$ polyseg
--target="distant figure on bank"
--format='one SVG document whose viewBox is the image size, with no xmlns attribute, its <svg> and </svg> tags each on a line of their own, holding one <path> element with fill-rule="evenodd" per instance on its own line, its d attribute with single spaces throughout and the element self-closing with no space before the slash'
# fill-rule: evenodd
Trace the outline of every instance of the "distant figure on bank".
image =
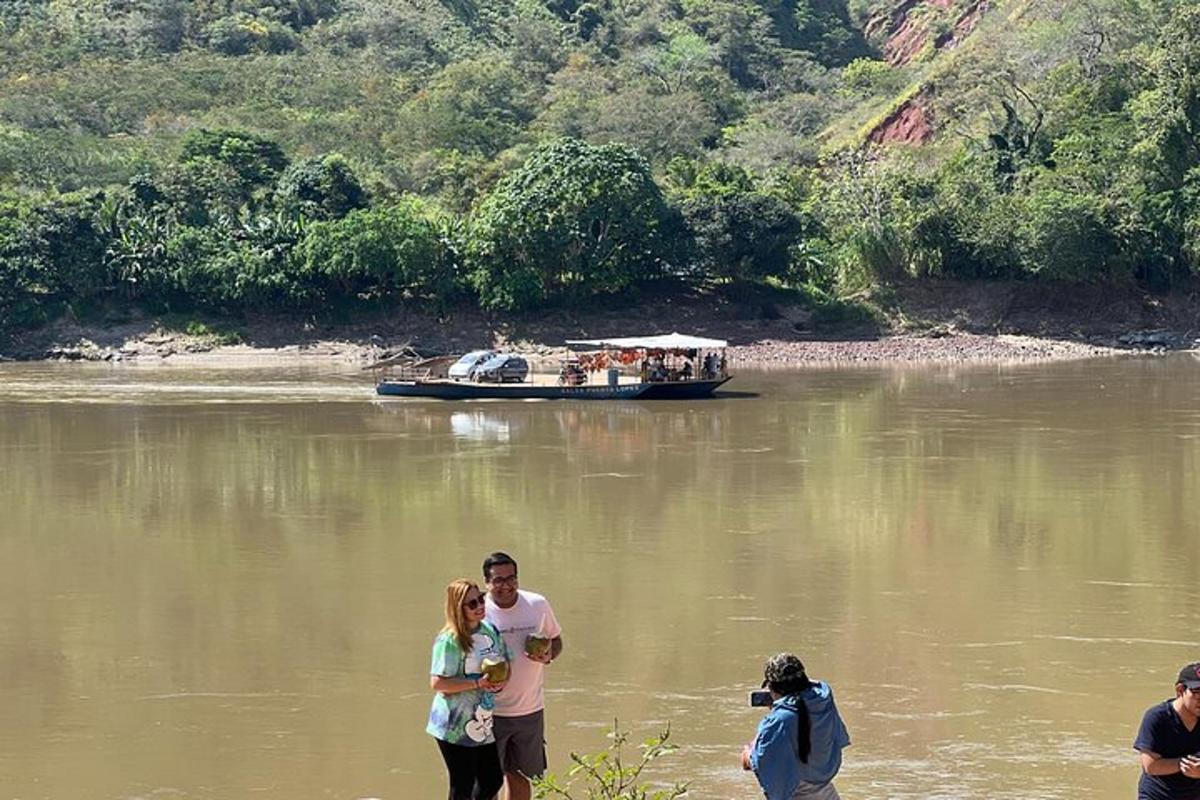
<svg viewBox="0 0 1200 800">
<path fill-rule="evenodd" d="M 500 760 L 505 773 L 506 800 L 529 800 L 531 793 L 529 778 L 542 775 L 546 767 L 543 683 L 545 667 L 561 654 L 563 647 L 560 626 L 548 601 L 540 594 L 518 589 L 517 562 L 505 552 L 495 552 L 483 561 L 483 574 L 488 588 L 486 616 L 504 638 L 510 652 L 514 654 L 509 681 L 503 694 L 496 697 L 494 724 Z"/>
<path fill-rule="evenodd" d="M 492 682 L 484 672 L 485 663 L 506 662 L 511 660 L 502 635 L 485 619 L 485 599 L 479 587 L 468 579 L 457 579 L 447 586 L 445 612 L 446 624 L 433 643 L 430 684 L 435 693 L 426 731 L 435 738 L 449 774 L 449 800 L 490 800 L 501 788 L 503 777 L 493 727 L 493 711 L 496 694 L 506 686 L 503 681 Z"/>
<path fill-rule="evenodd" d="M 1155 705 L 1145 712 L 1134 746 L 1141 754 L 1142 773 L 1138 786 L 1138 800 L 1200 800 L 1200 691 L 1200 663 L 1192 663 L 1180 670 L 1175 686 L 1175 697 Z"/>
<path fill-rule="evenodd" d="M 800 659 L 792 653 L 780 653 L 766 661 L 763 686 L 769 690 L 774 701 L 770 710 L 760 723 L 754 740 L 742 750 L 743 769 L 753 770 L 767 800 L 839 800 L 839 795 L 832 782 L 842 763 L 841 751 L 850 744 L 849 735 L 836 707 L 831 689 L 825 682 L 810 680 Z"/>
</svg>

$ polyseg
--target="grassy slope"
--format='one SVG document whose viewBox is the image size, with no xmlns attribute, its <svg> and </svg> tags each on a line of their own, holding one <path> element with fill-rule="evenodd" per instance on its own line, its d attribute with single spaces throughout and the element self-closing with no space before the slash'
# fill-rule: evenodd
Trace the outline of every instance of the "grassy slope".
<svg viewBox="0 0 1200 800">
<path fill-rule="evenodd" d="M 414 154 L 400 135 L 413 126 L 404 109 L 437 75 L 439 64 L 476 55 L 507 59 L 516 48 L 500 46 L 488 32 L 473 34 L 463 23 L 460 4 L 426 2 L 418 16 L 375 31 L 353 13 L 353 3 L 338 16 L 301 32 L 299 49 L 282 55 L 223 56 L 188 44 L 179 53 L 139 54 L 135 48 L 100 48 L 98 52 L 79 52 L 56 44 L 53 37 L 6 41 L 6 63 L 0 67 L 0 163 L 17 167 L 3 176 L 9 186 L 53 185 L 63 189 L 122 181 L 171 153 L 180 135 L 191 128 L 224 126 L 251 129 L 277 138 L 293 157 L 338 150 L 358 161 L 384 182 L 404 186 L 403 171 Z M 837 70 L 825 73 L 804 99 L 833 114 L 817 133 L 799 133 L 801 151 L 827 151 L 860 144 L 871 126 L 931 81 L 945 82 L 973 52 L 975 41 L 995 36 L 1004 26 L 984 24 L 962 47 L 934 53 L 899 70 L 899 87 L 857 94 L 840 85 Z M 555 78 L 530 76 L 531 87 L 539 96 L 534 119 L 524 124 L 523 142 L 545 134 L 541 120 L 554 98 Z M 623 52 L 603 77 L 626 81 L 640 54 Z M 736 93 L 746 118 L 769 102 L 758 92 L 742 88 Z M 558 60 L 587 49 L 568 38 Z M 421 57 L 412 54 L 420 43 L 439 52 Z M 866 15 L 881 13 L 892 4 L 873 4 Z M 786 107 L 792 102 L 786 97 L 770 101 Z"/>
</svg>

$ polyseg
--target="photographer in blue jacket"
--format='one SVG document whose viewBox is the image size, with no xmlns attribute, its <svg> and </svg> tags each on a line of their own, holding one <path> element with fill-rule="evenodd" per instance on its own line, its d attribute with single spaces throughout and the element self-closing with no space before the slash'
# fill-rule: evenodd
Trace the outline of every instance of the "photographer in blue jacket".
<svg viewBox="0 0 1200 800">
<path fill-rule="evenodd" d="M 849 735 L 836 707 L 831 688 L 825 682 L 810 680 L 800 659 L 792 653 L 780 653 L 766 661 L 763 686 L 769 689 L 772 701 L 770 710 L 760 723 L 754 741 L 745 747 L 742 754 L 742 767 L 754 772 L 767 800 L 839 800 L 839 795 L 832 782 L 842 763 L 841 750 L 850 744 Z"/>
</svg>

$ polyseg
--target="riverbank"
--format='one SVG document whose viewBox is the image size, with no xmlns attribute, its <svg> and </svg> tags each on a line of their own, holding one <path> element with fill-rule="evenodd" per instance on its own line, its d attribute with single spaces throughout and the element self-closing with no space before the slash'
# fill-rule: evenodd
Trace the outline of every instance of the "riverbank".
<svg viewBox="0 0 1200 800">
<path fill-rule="evenodd" d="M 779 292 L 675 294 L 578 310 L 555 309 L 519 317 L 491 316 L 468 307 L 438 314 L 416 307 L 355 315 L 351 320 L 316 320 L 265 314 L 236 320 L 208 317 L 135 315 L 114 321 L 88 322 L 67 319 L 15 337 L 0 354 L 16 360 L 80 360 L 118 363 L 243 366 L 251 367 L 293 362 L 366 365 L 409 347 L 429 356 L 486 347 L 516 351 L 537 360 L 555 361 L 564 355 L 563 339 L 678 331 L 728 339 L 731 359 L 739 364 L 786 367 L 819 364 L 925 363 L 975 363 L 1079 359 L 1127 352 L 1191 349 L 1200 330 L 1200 304 L 1193 295 L 1160 297 L 1110 290 L 924 281 L 890 288 L 832 309 L 797 301 L 794 295 Z"/>
<path fill-rule="evenodd" d="M 950 333 L 933 338 L 919 335 L 901 335 L 867 339 L 823 340 L 761 340 L 729 347 L 729 360 L 738 365 L 785 368 L 817 365 L 905 363 L 974 363 L 1066 360 L 1117 355 L 1129 349 L 1025 336 Z M 208 337 L 158 331 L 144 337 L 130 339 L 118 348 L 102 347 L 84 336 L 73 344 L 52 348 L 43 360 L 84 361 L 169 366 L 263 367 L 290 364 L 337 364 L 367 366 L 408 346 L 411 339 L 379 339 L 365 343 L 348 339 L 320 339 L 300 344 L 267 347 L 250 344 L 216 344 Z M 553 364 L 566 355 L 566 348 L 525 341 L 500 346 L 546 364 Z"/>
</svg>

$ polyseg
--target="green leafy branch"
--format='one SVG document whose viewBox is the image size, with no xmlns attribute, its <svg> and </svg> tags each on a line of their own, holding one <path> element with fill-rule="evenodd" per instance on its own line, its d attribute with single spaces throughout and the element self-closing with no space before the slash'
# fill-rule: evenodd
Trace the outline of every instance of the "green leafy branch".
<svg viewBox="0 0 1200 800">
<path fill-rule="evenodd" d="M 669 722 L 659 735 L 645 740 L 639 745 L 640 755 L 636 762 L 626 763 L 624 751 L 632 733 L 621 730 L 615 718 L 612 729 L 607 735 L 611 742 L 605 750 L 592 754 L 571 752 L 570 757 L 574 765 L 568 772 L 565 784 L 552 774 L 532 779 L 536 799 L 555 798 L 562 800 L 673 800 L 688 794 L 688 783 L 675 783 L 664 789 L 656 789 L 641 780 L 644 770 L 653 762 L 678 748 L 670 742 L 670 727 Z"/>
</svg>

